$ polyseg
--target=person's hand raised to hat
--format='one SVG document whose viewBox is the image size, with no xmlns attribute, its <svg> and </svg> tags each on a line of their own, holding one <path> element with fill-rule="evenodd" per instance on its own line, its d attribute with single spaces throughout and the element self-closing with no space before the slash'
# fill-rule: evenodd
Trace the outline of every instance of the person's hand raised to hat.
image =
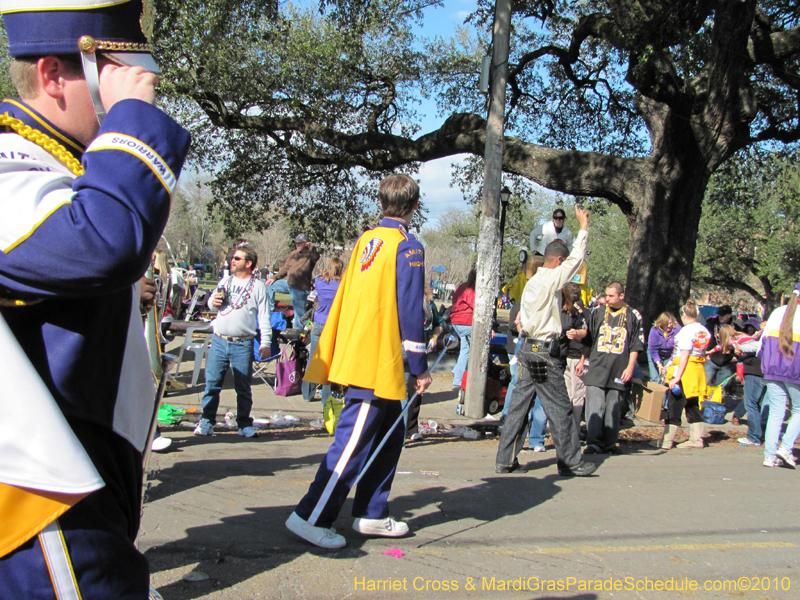
<svg viewBox="0 0 800 600">
<path fill-rule="evenodd" d="M 119 101 L 127 99 L 137 99 L 155 105 L 155 88 L 157 84 L 157 75 L 138 66 L 130 67 L 121 66 L 108 62 L 102 68 L 100 75 L 100 94 L 105 112 L 110 111 L 111 107 Z"/>
<path fill-rule="evenodd" d="M 580 225 L 580 230 L 586 231 L 588 228 L 588 211 L 584 210 L 577 205 L 575 207 L 575 211 L 577 219 Z"/>
</svg>

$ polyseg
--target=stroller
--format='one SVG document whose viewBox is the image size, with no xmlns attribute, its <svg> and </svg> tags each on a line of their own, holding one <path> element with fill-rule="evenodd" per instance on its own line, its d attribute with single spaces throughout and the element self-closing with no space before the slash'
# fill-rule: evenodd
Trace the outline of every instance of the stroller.
<svg viewBox="0 0 800 600">
<path fill-rule="evenodd" d="M 490 355 L 487 370 L 487 381 L 484 396 L 484 414 L 495 414 L 501 411 L 504 404 L 506 394 L 511 378 L 509 363 L 509 358 L 506 348 L 506 336 L 498 334 L 491 339 L 489 349 Z M 445 332 L 453 335 L 457 341 L 459 337 L 454 333 L 450 317 L 450 308 L 446 308 L 442 305 L 440 313 Z M 463 405 L 465 400 L 465 394 L 468 372 L 464 371 L 459 392 L 459 406 Z M 460 340 L 448 353 L 459 353 Z"/>
</svg>

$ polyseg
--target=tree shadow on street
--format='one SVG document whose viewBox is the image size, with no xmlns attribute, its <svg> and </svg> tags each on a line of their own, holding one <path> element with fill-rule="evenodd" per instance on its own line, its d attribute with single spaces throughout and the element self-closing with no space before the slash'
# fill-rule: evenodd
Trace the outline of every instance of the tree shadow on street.
<svg viewBox="0 0 800 600">
<path fill-rule="evenodd" d="M 176 463 L 169 467 L 151 471 L 151 486 L 147 492 L 147 502 L 154 502 L 188 490 L 232 477 L 246 476 L 255 477 L 273 477 L 277 471 L 292 471 L 318 465 L 324 457 L 324 454 L 314 454 L 295 458 L 285 457 L 281 458 L 215 459 L 211 458 L 200 461 L 192 460 Z"/>
<path fill-rule="evenodd" d="M 208 576 L 207 580 L 190 582 L 181 579 L 157 588 L 163 596 L 172 600 L 189 600 L 232 587 L 257 575 L 292 561 L 306 553 L 334 559 L 356 559 L 369 554 L 363 547 L 370 540 L 352 532 L 352 500 L 347 500 L 335 525 L 348 541 L 347 548 L 333 551 L 316 548 L 285 530 L 284 522 L 295 507 L 286 505 L 248 508 L 246 514 L 222 517 L 218 523 L 188 528 L 184 538 L 149 549 L 146 553 L 154 574 L 197 564 L 193 569 Z M 517 515 L 553 498 L 561 489 L 558 483 L 564 480 L 553 473 L 541 478 L 513 474 L 506 476 L 489 477 L 459 489 L 434 486 L 391 499 L 392 515 L 408 522 L 412 535 L 391 542 L 410 551 L 441 542 L 469 544 L 483 543 L 470 538 L 470 533 L 507 516 Z M 244 469 L 248 475 L 271 475 L 273 470 L 306 466 L 321 461 L 321 455 L 312 455 L 300 459 L 250 460 Z M 173 486 L 173 493 L 208 481 L 187 477 L 190 465 L 175 466 L 177 482 L 166 482 L 161 485 Z M 197 462 L 195 477 L 201 477 L 201 472 L 230 472 L 238 461 Z M 427 541 L 413 534 L 424 529 L 448 526 L 448 532 Z M 452 523 L 467 519 L 464 527 L 453 530 Z M 427 507 L 437 507 L 425 515 L 412 516 Z"/>
</svg>

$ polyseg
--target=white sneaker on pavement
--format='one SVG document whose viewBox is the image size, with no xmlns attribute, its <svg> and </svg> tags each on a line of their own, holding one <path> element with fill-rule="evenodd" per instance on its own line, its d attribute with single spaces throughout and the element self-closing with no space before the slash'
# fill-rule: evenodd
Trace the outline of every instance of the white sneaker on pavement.
<svg viewBox="0 0 800 600">
<path fill-rule="evenodd" d="M 154 452 L 160 452 L 166 449 L 172 444 L 172 440 L 163 436 L 159 436 L 158 438 L 154 438 L 151 445 L 151 450 Z"/>
<path fill-rule="evenodd" d="M 403 522 L 395 521 L 393 518 L 389 517 L 385 519 L 376 519 L 356 518 L 353 524 L 353 529 L 362 534 L 367 535 L 389 537 L 401 537 L 406 535 L 409 531 L 407 524 Z"/>
<path fill-rule="evenodd" d="M 738 438 L 738 443 L 743 446 L 755 446 L 759 445 L 746 438 L 747 437 L 741 437 L 743 438 Z"/>
<path fill-rule="evenodd" d="M 781 446 L 777 449 L 776 455 L 788 466 L 793 469 L 797 466 L 796 460 L 794 457 L 793 452 Z"/>
<path fill-rule="evenodd" d="M 325 549 L 339 549 L 345 547 L 346 541 L 344 537 L 336 533 L 335 529 L 313 526 L 293 512 L 287 520 L 285 525 L 291 532 L 312 544 Z"/>
<path fill-rule="evenodd" d="M 214 435 L 213 430 L 213 425 L 208 419 L 202 418 L 194 430 L 194 435 L 203 436 L 209 436 Z"/>
<path fill-rule="evenodd" d="M 533 450 L 533 452 L 538 453 L 542 452 L 540 453 L 546 452 L 546 448 L 544 446 L 540 445 L 536 445 Z"/>
<path fill-rule="evenodd" d="M 763 461 L 763 466 L 768 467 L 781 467 L 782 463 L 781 459 L 776 456 L 765 456 L 764 463 Z"/>
<path fill-rule="evenodd" d="M 250 426 L 238 429 L 238 435 L 243 437 L 250 438 L 259 437 L 258 431 L 254 427 Z"/>
</svg>

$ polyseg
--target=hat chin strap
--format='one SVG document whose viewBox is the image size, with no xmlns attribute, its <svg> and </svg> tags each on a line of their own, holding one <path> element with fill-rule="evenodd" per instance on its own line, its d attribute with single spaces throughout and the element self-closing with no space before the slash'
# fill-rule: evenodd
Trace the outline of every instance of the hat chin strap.
<svg viewBox="0 0 800 600">
<path fill-rule="evenodd" d="M 102 125 L 106 113 L 101 100 L 99 89 L 99 72 L 96 59 L 97 54 L 94 52 L 89 53 L 85 52 L 81 52 L 81 57 L 84 75 L 88 86 L 95 111 L 99 124 Z"/>
</svg>

